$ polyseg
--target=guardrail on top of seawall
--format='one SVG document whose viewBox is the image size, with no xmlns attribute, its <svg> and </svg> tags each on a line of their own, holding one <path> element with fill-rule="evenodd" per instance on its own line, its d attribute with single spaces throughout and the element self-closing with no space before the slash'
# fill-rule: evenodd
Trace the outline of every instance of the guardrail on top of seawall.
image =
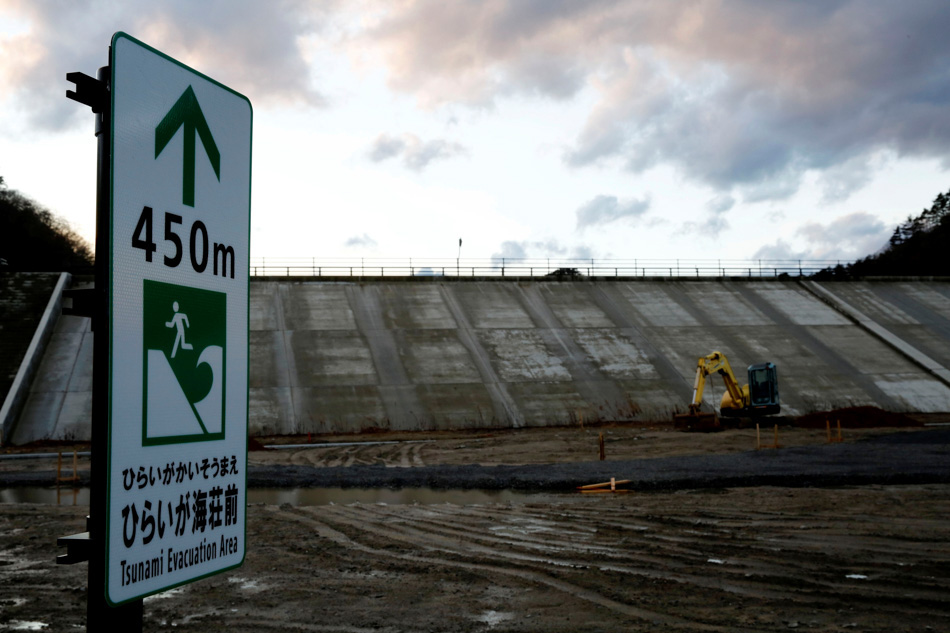
<svg viewBox="0 0 950 633">
<path fill-rule="evenodd" d="M 580 259 L 512 258 L 470 259 L 426 258 L 274 258 L 251 258 L 250 273 L 252 277 L 475 277 L 544 277 L 566 279 L 581 277 L 737 277 L 764 278 L 785 276 L 794 277 L 809 276 L 822 270 L 852 263 L 848 261 L 834 260 L 763 259 L 753 260 L 695 259 Z"/>
</svg>

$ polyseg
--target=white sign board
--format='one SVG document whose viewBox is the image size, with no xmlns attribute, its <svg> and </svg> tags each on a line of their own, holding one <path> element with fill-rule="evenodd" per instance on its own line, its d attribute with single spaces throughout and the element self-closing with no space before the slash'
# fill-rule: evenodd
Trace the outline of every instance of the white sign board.
<svg viewBox="0 0 950 633">
<path fill-rule="evenodd" d="M 107 601 L 117 605 L 241 565 L 245 552 L 248 379 L 248 294 L 252 108 L 247 98 L 125 34 L 114 35 L 111 50 L 111 309 L 106 588 Z"/>
</svg>

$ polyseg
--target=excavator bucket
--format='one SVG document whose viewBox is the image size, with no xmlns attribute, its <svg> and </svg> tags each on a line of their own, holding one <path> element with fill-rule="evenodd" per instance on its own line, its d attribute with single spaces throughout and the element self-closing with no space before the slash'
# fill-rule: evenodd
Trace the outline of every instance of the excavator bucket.
<svg viewBox="0 0 950 633">
<path fill-rule="evenodd" d="M 713 413 L 693 412 L 682 414 L 676 414 L 673 416 L 674 428 L 681 431 L 688 432 L 712 432 L 721 430 L 721 425 L 717 416 Z"/>
</svg>

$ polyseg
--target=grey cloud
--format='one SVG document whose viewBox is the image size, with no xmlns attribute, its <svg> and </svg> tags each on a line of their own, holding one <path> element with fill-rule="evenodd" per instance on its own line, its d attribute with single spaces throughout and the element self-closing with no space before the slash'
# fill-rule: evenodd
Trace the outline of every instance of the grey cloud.
<svg viewBox="0 0 950 633">
<path fill-rule="evenodd" d="M 6 60 L 18 59 L 0 72 L 0 92 L 14 100 L 34 127 L 56 130 L 71 124 L 87 113 L 64 96 L 67 72 L 78 71 L 94 76 L 98 67 L 107 65 L 107 51 L 112 34 L 120 29 L 247 95 L 256 104 L 283 102 L 323 105 L 326 99 L 309 83 L 310 71 L 297 42 L 301 36 L 319 30 L 322 17 L 300 0 L 261 3 L 253 0 L 194 2 L 188 0 L 111 2 L 104 0 L 85 2 L 37 2 L 25 0 L 7 0 L 5 10 L 29 23 L 29 33 L 0 42 L 0 52 Z"/>
<path fill-rule="evenodd" d="M 724 231 L 729 228 L 730 224 L 722 214 L 713 214 L 701 222 L 690 222 L 684 223 L 683 228 L 684 232 L 694 233 L 702 236 L 716 238 Z"/>
<path fill-rule="evenodd" d="M 449 158 L 466 154 L 465 148 L 460 144 L 443 140 L 434 140 L 421 143 L 418 145 L 410 145 L 405 152 L 404 161 L 407 167 L 416 171 L 420 171 L 427 167 L 433 160 Z"/>
<path fill-rule="evenodd" d="M 707 210 L 715 214 L 724 214 L 733 208 L 736 202 L 735 198 L 727 194 L 722 194 L 708 201 L 706 205 Z"/>
<path fill-rule="evenodd" d="M 355 236 L 346 240 L 345 245 L 346 247 L 365 248 L 374 248 L 378 245 L 376 241 L 366 233 L 361 236 Z"/>
<path fill-rule="evenodd" d="M 742 188 L 744 202 L 751 203 L 770 201 L 781 201 L 790 198 L 799 190 L 804 174 L 804 169 L 797 169 L 791 168 L 771 175 L 767 178 L 758 181 L 746 183 Z"/>
<path fill-rule="evenodd" d="M 550 259 L 552 267 L 556 262 L 584 259 L 589 259 L 596 256 L 591 247 L 585 244 L 578 244 L 571 247 L 566 246 L 553 239 L 546 240 L 528 240 L 518 241 L 510 240 L 502 242 L 498 252 L 492 254 L 491 259 L 494 265 L 501 265 L 504 260 L 527 259 Z"/>
<path fill-rule="evenodd" d="M 592 248 L 586 245 L 579 245 L 572 249 L 570 258 L 573 259 L 584 260 L 591 259 L 595 257 L 594 252 Z"/>
<path fill-rule="evenodd" d="M 558 257 L 563 256 L 568 253 L 568 248 L 562 245 L 556 239 L 550 239 L 546 240 L 537 240 L 533 242 L 528 242 L 529 247 L 535 252 L 535 256 L 544 257 Z M 574 247 L 577 248 L 584 248 L 582 247 Z"/>
<path fill-rule="evenodd" d="M 871 214 L 858 211 L 838 218 L 826 224 L 814 222 L 803 225 L 795 231 L 795 235 L 805 240 L 807 247 L 802 250 L 795 250 L 786 241 L 779 239 L 775 243 L 761 247 L 752 258 L 815 259 L 842 260 L 854 260 L 877 252 L 887 243 L 891 230 L 881 221 Z"/>
<path fill-rule="evenodd" d="M 621 202 L 616 196 L 598 195 L 576 211 L 577 221 L 577 228 L 582 230 L 588 227 L 606 224 L 626 218 L 635 220 L 643 216 L 651 206 L 651 198 L 647 196 L 640 200 L 634 199 Z"/>
<path fill-rule="evenodd" d="M 375 139 L 368 153 L 369 158 L 374 162 L 381 162 L 387 159 L 401 157 L 404 165 L 414 171 L 422 171 L 433 161 L 445 159 L 467 154 L 466 148 L 457 143 L 439 139 L 423 141 L 413 134 L 405 134 L 399 137 L 382 134 Z"/>
<path fill-rule="evenodd" d="M 762 246 L 750 258 L 754 260 L 765 259 L 797 260 L 806 259 L 815 259 L 808 250 L 796 250 L 786 241 L 779 238 L 774 243 Z"/>
<path fill-rule="evenodd" d="M 559 63 L 541 53 L 531 55 L 527 55 L 513 64 L 510 73 L 511 86 L 525 86 L 532 92 L 557 99 L 568 99 L 578 92 L 584 85 L 586 76 L 582 68 L 576 64 L 572 65 L 564 60 Z"/>
<path fill-rule="evenodd" d="M 890 236 L 891 229 L 876 217 L 868 213 L 858 211 L 838 218 L 827 224 L 809 223 L 798 229 L 796 233 L 810 242 L 814 251 L 818 253 L 827 253 L 825 256 L 838 258 L 842 257 L 855 258 L 862 257 L 877 251 L 885 244 Z"/>
<path fill-rule="evenodd" d="M 562 36 L 571 31 L 574 20 L 599 3 L 535 0 L 524 1 L 486 0 L 482 2 L 448 3 L 435 0 L 424 0 L 400 5 L 383 1 L 377 4 L 382 16 L 372 28 L 355 36 L 350 44 L 356 56 L 374 53 L 389 69 L 389 85 L 398 90 L 413 93 L 425 107 L 459 102 L 478 107 L 491 106 L 496 96 L 507 94 L 540 94 L 559 99 L 572 97 L 586 82 L 586 67 L 576 49 L 562 41 Z"/>
<path fill-rule="evenodd" d="M 846 200 L 850 195 L 870 182 L 873 174 L 873 169 L 867 157 L 858 156 L 831 167 L 823 172 L 819 180 L 822 187 L 822 202 L 828 204 Z"/>
<path fill-rule="evenodd" d="M 726 0 L 722 2 L 561 2 L 497 0 L 459 4 L 422 0 L 402 5 L 380 3 L 382 17 L 371 30 L 354 39 L 352 45 L 372 49 L 387 68 L 390 87 L 415 95 L 424 106 L 459 103 L 483 108 L 508 95 L 541 95 L 554 99 L 574 98 L 587 88 L 596 99 L 583 128 L 563 158 L 571 166 L 614 164 L 638 173 L 661 164 L 674 165 L 685 177 L 720 191 L 733 191 L 749 202 L 786 199 L 797 191 L 806 172 L 832 170 L 823 181 L 827 201 L 841 201 L 866 182 L 872 172 L 859 169 L 867 157 L 881 151 L 950 163 L 950 72 L 949 5 L 943 0 L 921 0 L 910 3 L 840 0 L 825 2 L 763 3 L 757 0 Z"/>
<path fill-rule="evenodd" d="M 696 45 L 692 52 L 671 33 L 657 35 L 651 46 L 629 53 L 618 78 L 602 90 L 602 100 L 566 160 L 575 166 L 615 158 L 637 173 L 661 163 L 671 163 L 692 179 L 722 190 L 738 187 L 747 201 L 783 199 L 797 192 L 804 172 L 855 163 L 881 149 L 947 160 L 950 126 L 935 106 L 946 107 L 950 101 L 950 77 L 945 70 L 950 54 L 948 43 L 929 39 L 950 25 L 950 12 L 944 4 L 923 2 L 910 5 L 839 2 L 819 10 L 806 3 L 780 6 L 728 1 L 709 13 L 693 35 Z M 840 201 L 868 181 L 868 175 L 855 170 L 828 178 L 825 198 Z M 659 46 L 671 46 L 674 52 L 657 59 Z M 690 9 L 685 8 L 674 22 L 685 25 Z M 625 132 L 620 146 L 613 137 L 618 128 Z"/>
<path fill-rule="evenodd" d="M 631 2 L 623 0 L 486 0 L 454 4 L 439 0 L 342 2 L 208 0 L 48 2 L 5 0 L 3 11 L 30 21 L 30 33 L 0 43 L 0 56 L 8 61 L 0 71 L 0 95 L 17 101 L 26 119 L 23 128 L 60 128 L 82 117 L 82 109 L 64 98 L 65 73 L 76 69 L 91 74 L 105 63 L 109 36 L 121 28 L 248 95 L 255 104 L 284 103 L 323 105 L 327 99 L 312 82 L 306 44 L 344 49 L 384 66 L 390 88 L 415 96 L 424 107 L 457 104 L 490 108 L 502 97 L 532 96 L 585 103 L 594 98 L 583 127 L 563 156 L 574 168 L 607 163 L 638 173 L 659 165 L 672 165 L 688 179 L 752 202 L 787 198 L 797 191 L 806 172 L 818 171 L 826 202 L 841 201 L 865 184 L 877 167 L 866 158 L 881 152 L 942 162 L 950 168 L 950 38 L 950 7 L 944 0 L 765 3 L 758 0 L 724 0 L 720 2 Z M 401 155 L 409 169 L 423 170 L 431 161 L 456 155 L 464 148 L 436 139 Z"/>
<path fill-rule="evenodd" d="M 705 220 L 701 222 L 688 222 L 683 225 L 683 231 L 695 233 L 705 236 L 717 237 L 730 226 L 725 214 L 734 207 L 736 200 L 731 195 L 725 194 L 721 194 L 710 200 L 706 203 L 705 207 L 707 214 Z"/>
<path fill-rule="evenodd" d="M 386 135 L 380 135 L 374 142 L 369 152 L 369 158 L 374 162 L 380 162 L 398 156 L 405 150 L 406 144 L 403 139 Z"/>
<path fill-rule="evenodd" d="M 493 262 L 497 263 L 505 259 L 523 259 L 527 257 L 526 242 L 505 241 L 501 244 L 499 252 L 493 254 L 491 258 Z"/>
</svg>

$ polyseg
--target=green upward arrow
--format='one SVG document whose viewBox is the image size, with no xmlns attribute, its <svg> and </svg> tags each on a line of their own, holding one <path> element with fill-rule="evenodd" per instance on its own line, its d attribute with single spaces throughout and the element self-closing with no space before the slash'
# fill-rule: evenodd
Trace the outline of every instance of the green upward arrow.
<svg viewBox="0 0 950 633">
<path fill-rule="evenodd" d="M 183 204 L 194 208 L 195 186 L 196 134 L 200 137 L 206 153 L 217 177 L 220 182 L 220 154 L 194 92 L 190 85 L 164 117 L 155 130 L 155 158 L 157 158 L 175 134 L 179 128 L 183 127 L 184 144 L 183 161 Z"/>
</svg>

